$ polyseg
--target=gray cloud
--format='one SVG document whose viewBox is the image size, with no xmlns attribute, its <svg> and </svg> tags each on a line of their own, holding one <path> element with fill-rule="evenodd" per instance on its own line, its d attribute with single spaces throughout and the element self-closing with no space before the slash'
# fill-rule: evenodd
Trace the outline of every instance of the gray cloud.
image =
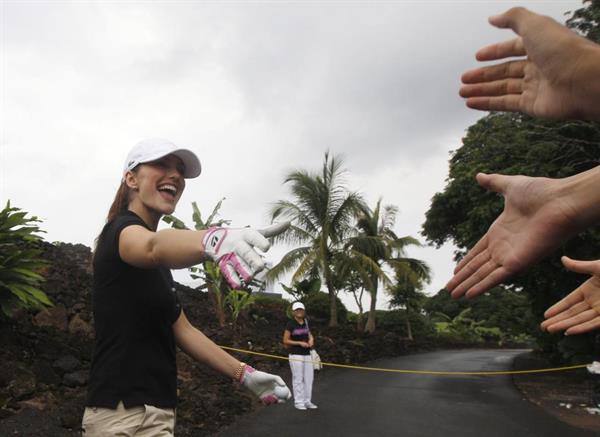
<svg viewBox="0 0 600 437">
<path fill-rule="evenodd" d="M 46 219 L 47 239 L 91 244 L 101 226 L 119 180 L 122 162 L 129 148 L 141 138 L 160 135 L 195 148 L 204 163 L 203 176 L 190 182 L 176 214 L 189 221 L 191 201 L 196 201 L 207 211 L 222 197 L 227 197 L 222 214 L 239 225 L 264 223 L 269 203 L 289 195 L 282 183 L 285 173 L 298 168 L 319 169 L 325 149 L 345 156 L 352 186 L 363 192 L 372 203 L 381 195 L 385 202 L 399 205 L 398 233 L 417 235 L 431 196 L 443 188 L 449 150 L 459 147 L 464 130 L 482 114 L 467 110 L 457 94 L 461 72 L 475 66 L 474 53 L 481 46 L 511 37 L 510 32 L 490 28 L 486 17 L 515 5 L 511 2 L 420 2 L 295 2 L 218 3 L 186 2 L 12 2 L 3 4 L 0 165 L 0 198 Z M 432 263 L 436 279 L 430 290 L 440 288 L 452 269 L 451 246 L 440 250 L 424 249 L 414 252 Z M 525 6 L 560 19 L 564 11 L 581 7 L 578 0 L 559 2 L 523 2 Z M 284 250 L 275 248 L 273 257 Z"/>
</svg>

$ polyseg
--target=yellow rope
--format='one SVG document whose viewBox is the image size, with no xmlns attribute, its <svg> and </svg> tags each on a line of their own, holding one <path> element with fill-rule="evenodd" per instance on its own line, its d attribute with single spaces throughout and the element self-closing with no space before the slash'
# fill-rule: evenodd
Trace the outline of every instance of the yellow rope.
<svg viewBox="0 0 600 437">
<path fill-rule="evenodd" d="M 321 362 L 322 366 L 361 370 L 407 374 L 434 375 L 452 375 L 456 376 L 465 375 L 488 376 L 544 373 L 570 370 L 584 368 L 589 364 L 584 364 L 552 368 L 524 370 L 504 371 L 439 371 L 417 370 L 393 369 L 339 364 L 335 363 Z M 248 354 L 287 361 L 294 360 L 288 357 L 264 353 L 224 346 L 219 346 L 223 349 Z"/>
</svg>

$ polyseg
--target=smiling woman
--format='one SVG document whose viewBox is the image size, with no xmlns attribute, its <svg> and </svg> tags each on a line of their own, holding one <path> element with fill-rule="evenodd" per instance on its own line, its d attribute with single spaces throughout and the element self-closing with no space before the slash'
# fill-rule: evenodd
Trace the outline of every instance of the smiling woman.
<svg viewBox="0 0 600 437">
<path fill-rule="evenodd" d="M 220 228 L 198 231 L 168 229 L 156 231 L 161 217 L 174 211 L 185 187 L 185 179 L 199 176 L 201 169 L 200 161 L 192 151 L 180 148 L 167 140 L 153 139 L 140 142 L 131 150 L 125 163 L 121 184 L 108 215 L 107 222 L 97 240 L 93 263 L 93 306 L 96 335 L 96 342 L 91 368 L 88 393 L 82 426 L 86 436 L 114 435 L 169 436 L 174 434 L 177 381 L 175 345 L 196 360 L 238 381 L 267 404 L 282 402 L 289 398 L 289 391 L 280 377 L 255 370 L 225 352 L 189 323 L 179 303 L 170 269 L 193 266 L 208 257 L 217 263 L 230 284 L 235 287 L 250 279 L 265 266 L 253 247 L 266 251 L 270 247 L 267 238 L 286 228 L 280 225 L 262 232 L 247 228 L 238 230 Z"/>
</svg>

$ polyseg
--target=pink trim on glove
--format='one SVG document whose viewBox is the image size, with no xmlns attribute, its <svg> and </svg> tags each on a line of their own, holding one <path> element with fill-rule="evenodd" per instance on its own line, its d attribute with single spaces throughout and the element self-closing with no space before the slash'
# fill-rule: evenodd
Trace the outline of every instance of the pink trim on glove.
<svg viewBox="0 0 600 437">
<path fill-rule="evenodd" d="M 223 242 L 228 232 L 227 228 L 214 227 L 210 227 L 212 228 L 209 228 L 204 238 L 204 245 L 206 250 L 206 245 L 208 242 L 211 236 L 216 232 L 220 230 L 223 230 L 224 232 L 223 236 L 220 238 L 218 244 L 212 249 L 216 255 L 218 253 Z"/>
<path fill-rule="evenodd" d="M 274 394 L 270 394 L 261 398 L 261 400 L 264 404 L 268 405 L 278 403 L 278 399 Z"/>
<path fill-rule="evenodd" d="M 247 374 L 249 374 L 255 372 L 255 369 L 251 366 L 247 364 L 246 364 L 241 374 L 239 382 L 242 384 Z"/>
<path fill-rule="evenodd" d="M 235 253 L 231 252 L 223 256 L 219 261 L 219 267 L 224 274 L 229 283 L 235 287 L 242 285 L 236 283 L 238 282 L 234 280 L 225 267 L 226 264 L 230 264 L 234 269 L 242 278 L 246 283 L 252 279 L 252 274 L 246 270 Z M 238 284 L 234 285 L 233 283 Z"/>
</svg>

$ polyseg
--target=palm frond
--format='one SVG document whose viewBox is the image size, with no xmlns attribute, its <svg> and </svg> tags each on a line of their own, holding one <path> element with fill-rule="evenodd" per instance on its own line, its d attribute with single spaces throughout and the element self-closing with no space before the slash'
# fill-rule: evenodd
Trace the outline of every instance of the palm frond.
<svg viewBox="0 0 600 437">
<path fill-rule="evenodd" d="M 399 273 L 404 272 L 413 272 L 417 275 L 419 279 L 429 284 L 431 280 L 431 270 L 429 266 L 425 261 L 413 258 L 408 258 L 403 257 L 399 258 L 395 258 L 385 261 Z"/>
<path fill-rule="evenodd" d="M 391 283 L 391 281 L 387 274 L 382 269 L 378 262 L 368 256 L 353 249 L 344 251 L 344 256 L 346 256 L 348 260 L 347 262 L 351 264 L 353 269 L 358 272 L 363 280 L 368 276 L 370 279 L 366 282 L 370 282 L 369 286 L 365 283 L 366 288 L 373 290 L 374 286 L 375 286 L 374 281 L 381 280 L 386 285 Z"/>
<path fill-rule="evenodd" d="M 312 251 L 312 247 L 300 247 L 290 251 L 284 255 L 280 262 L 271 268 L 266 275 L 266 282 L 271 284 L 285 274 L 295 269 L 302 260 L 310 255 Z"/>
<path fill-rule="evenodd" d="M 295 223 L 297 227 L 303 228 L 308 235 L 316 235 L 319 231 L 319 227 L 315 222 L 308 212 L 300 208 L 297 203 L 294 203 L 290 201 L 280 200 L 273 205 L 269 213 L 272 219 L 282 218 L 290 220 Z"/>
<path fill-rule="evenodd" d="M 310 275 L 318 264 L 318 253 L 314 250 L 307 253 L 307 255 L 301 262 L 292 276 L 292 282 L 298 282 L 303 279 Z"/>
</svg>

